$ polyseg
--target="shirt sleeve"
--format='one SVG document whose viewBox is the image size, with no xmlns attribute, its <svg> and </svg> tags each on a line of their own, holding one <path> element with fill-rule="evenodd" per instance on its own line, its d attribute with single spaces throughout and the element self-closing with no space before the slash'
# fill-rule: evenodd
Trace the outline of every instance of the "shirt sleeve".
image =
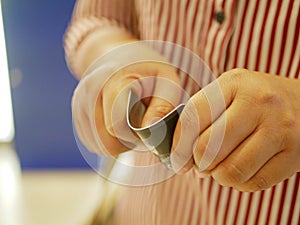
<svg viewBox="0 0 300 225">
<path fill-rule="evenodd" d="M 63 38 L 63 45 L 65 52 L 66 63 L 69 67 L 70 71 L 76 74 L 76 63 L 74 59 L 78 48 L 84 39 L 90 34 L 94 31 L 108 26 L 116 26 L 122 29 L 127 31 L 133 35 L 138 37 L 137 20 L 134 1 L 135 0 L 77 0 L 73 10 L 73 13 Z"/>
</svg>

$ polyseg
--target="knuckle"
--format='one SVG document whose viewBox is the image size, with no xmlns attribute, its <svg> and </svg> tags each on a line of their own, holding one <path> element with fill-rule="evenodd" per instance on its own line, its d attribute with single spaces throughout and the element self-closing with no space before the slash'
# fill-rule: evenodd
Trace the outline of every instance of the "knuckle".
<svg viewBox="0 0 300 225">
<path fill-rule="evenodd" d="M 248 83 L 249 79 L 252 79 L 250 75 L 249 77 L 249 71 L 245 69 L 241 68 L 237 68 L 227 71 L 221 75 L 220 79 L 219 79 L 222 85 L 223 85 L 223 89 L 228 89 L 228 87 L 231 91 L 231 93 L 234 97 L 236 95 L 241 85 L 243 85 L 246 83 Z"/>
<path fill-rule="evenodd" d="M 235 68 L 229 71 L 231 72 L 231 73 L 235 75 L 242 75 L 248 73 L 248 70 L 243 68 Z"/>
<path fill-rule="evenodd" d="M 278 128 L 275 126 L 271 127 L 266 127 L 260 130 L 260 132 L 261 138 L 266 140 L 265 143 L 265 144 L 269 145 L 269 147 L 268 151 L 273 151 L 278 153 L 283 150 L 287 148 L 289 144 L 289 139 L 288 135 L 284 132 L 278 132 Z"/>
<path fill-rule="evenodd" d="M 280 122 L 279 122 L 282 128 L 293 128 L 297 127 L 297 119 L 295 115 L 289 112 L 285 112 L 287 113 L 283 113 L 283 116 L 282 114 L 281 118 Z"/>
<path fill-rule="evenodd" d="M 271 91 L 264 91 L 264 93 L 259 97 L 258 102 L 259 104 L 264 105 L 273 106 L 278 108 L 279 107 L 284 107 L 285 103 L 282 97 L 280 96 L 276 93 L 270 90 Z"/>
<path fill-rule="evenodd" d="M 245 76 L 248 72 L 248 70 L 241 68 L 234 68 L 234 69 L 227 71 L 226 72 L 222 74 L 222 78 L 229 82 L 238 81 L 240 81 L 240 79 L 244 79 Z"/>
</svg>

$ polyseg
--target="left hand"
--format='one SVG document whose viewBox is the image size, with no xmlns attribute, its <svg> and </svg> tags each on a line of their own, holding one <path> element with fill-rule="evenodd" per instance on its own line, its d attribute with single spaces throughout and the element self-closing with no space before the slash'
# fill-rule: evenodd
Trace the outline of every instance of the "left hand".
<svg viewBox="0 0 300 225">
<path fill-rule="evenodd" d="M 241 191 L 256 191 L 266 189 L 288 178 L 300 170 L 300 81 L 258 72 L 249 71 L 244 69 L 234 69 L 223 74 L 214 82 L 193 96 L 186 105 L 180 117 L 174 134 L 172 152 L 173 150 L 173 164 L 178 165 L 184 161 L 185 165 L 182 171 L 186 171 L 196 165 L 199 172 L 209 174 L 219 183 L 224 186 L 229 186 Z M 213 99 L 204 93 L 210 93 L 214 94 L 215 82 L 218 83 L 225 102 L 225 108 L 219 107 L 220 99 Z M 217 135 L 220 139 L 211 138 L 211 133 L 221 131 L 222 124 L 224 130 Z M 211 108 L 217 109 L 212 112 Z"/>
</svg>

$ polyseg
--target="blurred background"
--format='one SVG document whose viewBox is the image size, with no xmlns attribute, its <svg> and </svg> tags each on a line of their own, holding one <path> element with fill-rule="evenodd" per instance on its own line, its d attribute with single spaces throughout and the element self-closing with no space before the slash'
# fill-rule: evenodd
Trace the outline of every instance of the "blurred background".
<svg viewBox="0 0 300 225">
<path fill-rule="evenodd" d="M 15 146 L 21 162 L 22 168 L 26 169 L 47 168 L 70 168 L 87 167 L 76 145 L 73 134 L 71 118 L 70 103 L 73 90 L 77 82 L 70 73 L 65 63 L 62 41 L 64 32 L 71 16 L 75 0 L 53 0 L 49 1 L 31 0 L 2 0 L 3 16 L 6 40 L 9 68 L 11 79 L 13 104 L 15 123 Z"/>
<path fill-rule="evenodd" d="M 91 217 L 98 202 L 101 185 L 99 186 L 99 177 L 90 168 L 83 158 L 77 146 L 73 135 L 70 104 L 73 91 L 77 84 L 77 80 L 72 76 L 67 67 L 64 58 L 63 44 L 62 40 L 73 10 L 75 0 L 53 0 L 49 1 L 33 0 L 1 0 L 8 63 L 8 72 L 10 78 L 15 134 L 13 141 L 0 141 L 0 225 L 33 225 L 86 224 L 87 218 Z M 0 104 L 0 115 L 4 109 Z M 0 67 L 5 68 L 3 63 Z"/>
</svg>

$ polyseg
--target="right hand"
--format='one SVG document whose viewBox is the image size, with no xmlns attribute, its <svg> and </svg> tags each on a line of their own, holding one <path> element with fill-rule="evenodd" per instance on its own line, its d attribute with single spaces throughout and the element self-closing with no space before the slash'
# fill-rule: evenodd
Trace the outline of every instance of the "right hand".
<svg viewBox="0 0 300 225">
<path fill-rule="evenodd" d="M 157 120 L 165 115 L 178 105 L 181 99 L 182 91 L 179 85 L 179 79 L 175 68 L 168 64 L 150 61 L 148 62 L 141 62 L 127 66 L 113 74 L 103 85 L 101 89 L 97 89 L 97 81 L 101 79 L 101 73 L 94 74 L 92 79 L 89 79 L 88 74 L 81 82 L 80 88 L 76 88 L 73 98 L 72 105 L 73 120 L 78 136 L 85 146 L 91 151 L 102 155 L 107 154 L 117 155 L 134 147 L 135 136 L 131 133 L 126 121 L 126 114 L 129 90 L 132 90 L 140 97 L 147 97 L 143 101 L 147 109 L 142 121 L 142 126 L 148 125 Z M 95 99 L 94 103 L 89 99 Z M 93 131 L 93 126 L 95 127 L 96 132 Z M 99 146 L 99 139 L 101 143 Z"/>
</svg>

